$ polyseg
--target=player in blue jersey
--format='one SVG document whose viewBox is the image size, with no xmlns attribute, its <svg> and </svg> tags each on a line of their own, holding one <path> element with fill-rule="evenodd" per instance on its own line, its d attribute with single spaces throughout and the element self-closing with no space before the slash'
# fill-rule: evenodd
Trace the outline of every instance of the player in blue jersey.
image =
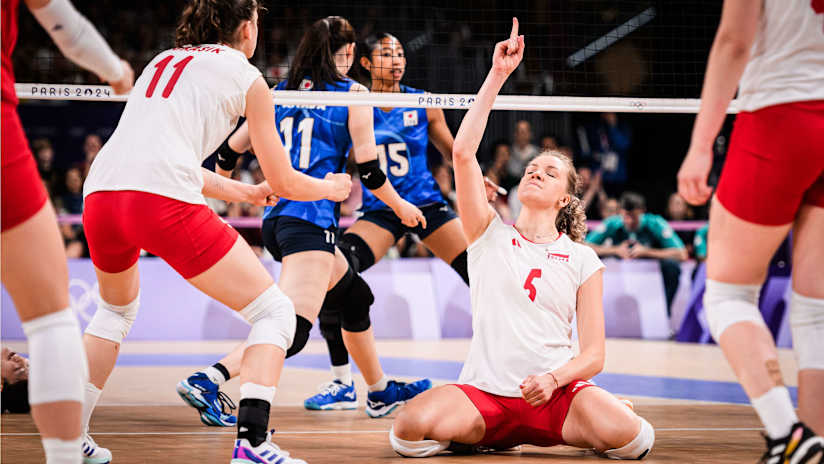
<svg viewBox="0 0 824 464">
<path fill-rule="evenodd" d="M 403 224 L 381 200 L 368 191 L 364 191 L 360 217 L 339 240 L 339 246 L 358 272 L 363 272 L 385 255 L 389 248 L 406 233 L 415 233 L 435 255 L 452 266 L 468 285 L 466 244 L 460 221 L 452 209 L 444 200 L 427 164 L 427 149 L 430 142 L 441 152 L 447 163 L 451 161 L 453 137 L 441 109 L 402 108 L 374 108 L 374 129 L 381 168 L 400 195 L 420 208 L 426 217 L 427 227 L 410 227 Z M 336 307 L 326 302 L 320 314 L 320 329 L 328 345 L 334 379 L 321 387 L 321 391 L 304 402 L 306 409 L 323 410 L 355 409 L 357 405 L 348 354 L 342 335 L 340 315 L 347 311 L 346 304 Z M 358 47 L 358 61 L 354 71 L 362 71 L 362 81 L 370 81 L 372 92 L 424 93 L 401 83 L 407 64 L 402 44 L 395 36 L 384 32 L 376 35 Z"/>
<path fill-rule="evenodd" d="M 341 314 L 344 340 L 369 387 L 369 404 L 366 412 L 372 417 L 381 417 L 432 385 L 428 379 L 408 384 L 387 379 L 379 363 L 369 316 L 369 309 L 374 299 L 366 282 L 352 269 L 341 251 L 336 246 L 338 219 L 338 204 L 330 201 L 300 202 L 283 199 L 275 206 L 267 208 L 264 216 L 263 231 L 264 244 L 275 259 L 282 262 L 279 286 L 294 304 L 297 317 L 295 337 L 286 357 L 296 355 L 307 342 L 312 325 L 325 301 L 339 308 L 346 301 L 347 310 Z M 350 150 L 358 166 L 362 183 L 378 198 L 390 207 L 405 226 L 426 228 L 426 220 L 421 210 L 399 196 L 380 168 L 373 129 L 372 107 L 275 106 L 276 123 L 294 168 L 308 175 L 320 178 L 343 171 Z M 345 77 L 354 60 L 355 32 L 347 20 L 340 17 L 329 17 L 315 22 L 303 36 L 286 82 L 281 83 L 276 89 L 314 91 L 368 91 L 365 87 Z M 222 405 L 230 404 L 217 389 L 222 382 L 237 374 L 243 351 L 241 345 L 218 363 L 179 382 L 178 392 L 184 400 L 199 410 L 203 422 L 209 425 L 231 426 L 236 420 Z M 251 147 L 246 127 L 242 126 L 219 150 L 219 166 L 223 175 L 230 172 L 240 154 Z"/>
</svg>

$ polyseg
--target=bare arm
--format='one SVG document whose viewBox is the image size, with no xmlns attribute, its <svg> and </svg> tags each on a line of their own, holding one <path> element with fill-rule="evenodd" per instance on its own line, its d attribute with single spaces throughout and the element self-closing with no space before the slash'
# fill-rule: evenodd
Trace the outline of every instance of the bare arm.
<svg viewBox="0 0 824 464">
<path fill-rule="evenodd" d="M 726 111 L 735 93 L 750 56 L 750 52 L 758 27 L 762 11 L 762 2 L 754 2 L 750 0 L 725 0 L 720 24 L 710 52 L 701 98 L 701 107 L 695 121 L 689 151 L 678 175 L 679 192 L 690 204 L 703 204 L 710 196 L 711 190 L 707 185 L 707 178 L 712 165 L 712 145 L 726 116 Z"/>
<path fill-rule="evenodd" d="M 670 259 L 680 261 L 684 261 L 688 259 L 688 253 L 685 247 L 672 247 L 660 249 L 650 248 L 636 244 L 630 250 L 631 257 L 636 258 L 665 259 Z M 639 250 L 636 252 L 636 248 Z"/>
<path fill-rule="evenodd" d="M 509 75 L 519 64 L 523 56 L 524 48 L 524 37 L 518 35 L 518 21 L 513 17 L 513 26 L 510 39 L 496 44 L 493 59 L 493 66 L 486 78 L 472 106 L 464 117 L 454 142 L 453 151 L 453 161 L 457 198 L 457 206 L 467 241 L 472 244 L 486 229 L 494 216 L 494 212 L 487 202 L 487 196 L 481 169 L 476 158 L 476 153 L 484 133 L 492 106 L 497 95 Z"/>
<path fill-rule="evenodd" d="M 429 124 L 428 129 L 428 133 L 430 141 L 438 150 L 442 155 L 447 164 L 451 167 L 452 159 L 452 155 L 454 140 L 453 136 L 446 122 L 443 110 L 440 108 L 428 108 L 426 111 Z"/>
<path fill-rule="evenodd" d="M 270 206 L 276 204 L 277 199 L 272 193 L 272 191 L 266 183 L 255 185 L 248 184 L 236 181 L 217 174 L 205 168 L 201 168 L 204 182 L 202 190 L 203 195 L 207 197 L 219 199 L 228 202 L 244 202 L 256 205 L 265 206 Z"/>
<path fill-rule="evenodd" d="M 242 154 L 248 151 L 252 148 L 249 133 L 248 123 L 245 121 L 235 132 L 231 134 L 227 142 L 226 142 L 231 150 L 238 154 Z M 218 163 L 215 168 L 216 173 L 222 176 L 231 178 L 233 170 L 222 169 Z"/>
<path fill-rule="evenodd" d="M 274 107 L 270 92 L 263 78 L 259 77 L 247 92 L 246 103 L 248 130 L 251 142 L 255 149 L 257 159 L 266 178 L 275 193 L 285 198 L 298 201 L 314 201 L 324 199 L 335 201 L 343 201 L 348 195 L 351 188 L 351 181 L 347 174 L 330 174 L 324 179 L 319 179 L 308 176 L 293 169 L 291 161 L 282 144 L 275 127 Z"/>
<path fill-rule="evenodd" d="M 356 163 L 360 164 L 377 160 L 377 148 L 375 142 L 373 118 L 373 108 L 366 106 L 354 106 L 349 109 L 348 126 L 353 145 L 351 153 Z M 426 221 L 421 211 L 416 207 L 402 198 L 387 179 L 380 187 L 370 190 L 376 197 L 392 209 L 406 226 L 415 227 L 420 221 L 425 229 Z M 359 84 L 353 84 L 351 91 L 368 91 L 365 87 Z"/>
</svg>

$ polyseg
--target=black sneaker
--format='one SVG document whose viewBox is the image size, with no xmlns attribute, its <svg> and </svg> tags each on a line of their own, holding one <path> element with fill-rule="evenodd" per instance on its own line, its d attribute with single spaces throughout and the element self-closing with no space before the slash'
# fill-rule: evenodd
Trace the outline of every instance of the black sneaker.
<svg viewBox="0 0 824 464">
<path fill-rule="evenodd" d="M 824 464 L 824 438 L 815 435 L 813 431 L 800 422 L 793 425 L 789 434 L 785 437 L 774 440 L 765 435 L 767 450 L 758 464 Z"/>
</svg>

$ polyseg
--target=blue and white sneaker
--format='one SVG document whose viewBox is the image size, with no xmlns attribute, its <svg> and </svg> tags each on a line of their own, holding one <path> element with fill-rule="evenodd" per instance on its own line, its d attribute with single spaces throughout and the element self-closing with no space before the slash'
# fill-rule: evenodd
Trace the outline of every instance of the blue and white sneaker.
<svg viewBox="0 0 824 464">
<path fill-rule="evenodd" d="M 289 452 L 283 450 L 270 440 L 275 430 L 271 430 L 267 434 L 266 440 L 256 447 L 253 447 L 247 439 L 236 439 L 231 464 L 308 464 L 303 460 L 291 458 Z"/>
<path fill-rule="evenodd" d="M 213 426 L 234 427 L 237 423 L 237 418 L 231 413 L 237 407 L 224 392 L 220 391 L 218 385 L 213 382 L 203 373 L 198 372 L 179 382 L 176 388 L 177 393 L 185 402 L 199 411 L 201 421 L 206 425 Z"/>
<path fill-rule="evenodd" d="M 112 459 L 112 455 L 109 449 L 98 446 L 89 434 L 85 433 L 83 437 L 83 441 L 81 446 L 84 464 L 109 464 Z"/>
<path fill-rule="evenodd" d="M 392 380 L 389 381 L 386 389 L 382 391 L 372 392 L 368 394 L 366 411 L 367 415 L 373 418 L 381 417 L 391 413 L 395 409 L 419 394 L 431 388 L 431 381 L 427 378 L 410 383 L 399 382 Z"/>
<path fill-rule="evenodd" d="M 354 384 L 347 385 L 336 379 L 335 380 L 321 385 L 319 393 L 305 400 L 304 403 L 305 408 L 309 410 L 348 410 L 357 409 L 358 405 Z"/>
</svg>

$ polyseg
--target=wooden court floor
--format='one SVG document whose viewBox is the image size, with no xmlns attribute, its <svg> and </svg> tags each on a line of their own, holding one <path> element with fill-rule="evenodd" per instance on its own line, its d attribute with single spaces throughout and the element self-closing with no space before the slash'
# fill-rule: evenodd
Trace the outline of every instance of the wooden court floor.
<svg viewBox="0 0 824 464">
<path fill-rule="evenodd" d="M 627 395 L 634 401 L 636 411 L 650 421 L 656 429 L 656 446 L 644 462 L 657 463 L 755 463 L 765 448 L 759 421 L 749 405 L 712 402 L 712 395 L 688 388 L 723 388 L 732 377 L 716 347 L 654 342 L 610 340 L 607 347 L 608 357 L 606 371 L 616 376 L 646 379 L 655 378 L 664 390 L 672 384 L 660 380 L 688 381 L 687 389 L 677 395 L 658 389 Z M 202 365 L 201 360 L 191 365 L 180 365 L 167 359 L 164 365 L 153 365 L 151 354 L 171 358 L 185 352 L 198 356 L 223 352 L 234 343 L 169 344 L 129 343 L 123 345 L 124 363 L 116 368 L 105 390 L 91 424 L 91 431 L 99 445 L 111 448 L 115 464 L 173 462 L 202 463 L 229 463 L 235 429 L 202 426 L 194 410 L 182 405 L 174 392 L 174 383 Z M 355 375 L 361 407 L 358 411 L 307 411 L 301 406 L 302 399 L 314 391 L 316 384 L 329 379 L 328 370 L 304 365 L 298 360 L 285 369 L 272 410 L 270 426 L 277 430 L 275 442 L 298 457 L 312 463 L 348 463 L 403 462 L 390 447 L 387 436 L 393 418 L 369 419 L 363 411 L 365 394 L 362 377 Z M 470 456 L 441 455 L 423 462 L 446 463 L 484 462 L 495 463 L 538 462 L 570 463 L 604 461 L 589 451 L 565 447 L 542 448 L 525 446 L 518 452 Z M 43 456 L 36 430 L 29 416 L 5 414 L 0 427 L 0 463 L 42 463 Z M 378 342 L 382 356 L 401 355 L 421 360 L 462 360 L 468 345 L 467 341 L 417 342 Z M 790 353 L 781 353 L 787 383 L 793 383 L 795 370 Z M 306 360 L 321 356 L 323 345 L 313 341 L 307 348 Z M 238 397 L 237 380 L 232 380 L 224 388 L 236 401 Z M 455 379 L 431 376 L 438 385 Z M 414 376 L 397 374 L 392 377 L 408 379 Z M 25 353 L 25 346 L 17 345 L 12 348 Z M 679 394 L 693 399 L 677 399 Z"/>
</svg>

